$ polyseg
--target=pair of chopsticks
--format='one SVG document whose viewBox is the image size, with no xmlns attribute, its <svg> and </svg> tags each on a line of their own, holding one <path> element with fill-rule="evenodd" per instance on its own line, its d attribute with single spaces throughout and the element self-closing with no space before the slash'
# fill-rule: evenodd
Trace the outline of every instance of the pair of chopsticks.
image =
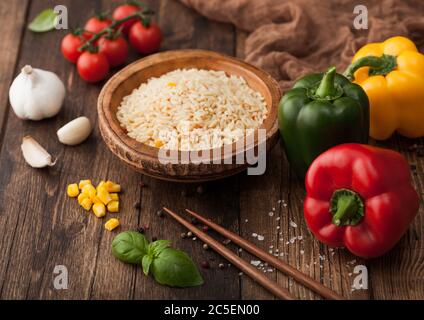
<svg viewBox="0 0 424 320">
<path fill-rule="evenodd" d="M 306 287 L 310 289 L 327 299 L 340 300 L 345 298 L 333 291 L 279 259 L 261 249 L 234 233 L 190 210 L 186 209 L 188 214 L 233 242 L 240 247 L 299 282 Z M 168 208 L 164 207 L 164 211 L 184 226 L 211 248 L 239 269 L 244 273 L 280 299 L 289 300 L 294 300 L 296 299 L 287 289 L 283 288 L 265 276 L 265 275 L 225 246 Z"/>
</svg>

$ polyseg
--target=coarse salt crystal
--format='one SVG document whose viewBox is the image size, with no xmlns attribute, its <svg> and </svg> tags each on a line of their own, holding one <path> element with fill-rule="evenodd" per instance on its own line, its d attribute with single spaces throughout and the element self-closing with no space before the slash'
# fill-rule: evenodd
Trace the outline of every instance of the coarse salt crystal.
<svg viewBox="0 0 424 320">
<path fill-rule="evenodd" d="M 262 241 L 263 241 L 265 237 L 261 235 L 257 235 L 257 240 Z"/>
<path fill-rule="evenodd" d="M 257 233 L 252 233 L 252 237 L 256 238 L 258 235 Z"/>
<path fill-rule="evenodd" d="M 293 221 L 290 221 L 290 226 L 294 228 L 297 228 L 297 224 Z"/>
<path fill-rule="evenodd" d="M 275 214 L 273 213 L 275 212 L 271 211 L 267 214 L 271 217 Z"/>
<path fill-rule="evenodd" d="M 260 260 L 251 260 L 250 262 L 253 266 L 257 267 L 260 266 L 261 262 Z"/>
</svg>

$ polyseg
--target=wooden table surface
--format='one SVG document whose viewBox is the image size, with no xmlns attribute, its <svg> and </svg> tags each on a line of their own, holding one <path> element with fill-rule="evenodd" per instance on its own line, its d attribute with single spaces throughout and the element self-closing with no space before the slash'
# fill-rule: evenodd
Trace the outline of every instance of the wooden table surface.
<svg viewBox="0 0 424 320">
<path fill-rule="evenodd" d="M 36 14 L 47 7 L 53 7 L 56 3 L 45 0 L 0 1 L 1 38 L 0 52 L 0 299 L 271 299 L 275 298 L 233 267 L 218 268 L 218 264 L 225 261 L 213 252 L 203 250 L 200 242 L 179 238 L 183 228 L 171 219 L 158 217 L 155 212 L 164 205 L 180 212 L 186 207 L 202 213 L 267 250 L 278 250 L 283 260 L 350 299 L 424 299 L 424 218 L 423 205 L 407 233 L 393 250 L 383 257 L 369 261 L 359 260 L 344 250 L 331 250 L 314 239 L 307 229 L 303 218 L 302 203 L 305 192 L 301 181 L 295 180 L 279 144 L 275 147 L 268 158 L 266 175 L 260 176 L 248 176 L 244 173 L 224 180 L 202 185 L 204 193 L 197 193 L 198 185 L 185 185 L 158 181 L 133 172 L 112 155 L 103 142 L 97 126 L 96 100 L 102 85 L 90 85 L 80 79 L 74 67 L 61 56 L 59 48 L 60 42 L 66 31 L 57 31 L 41 34 L 32 33 L 26 27 Z M 113 258 L 110 252 L 111 241 L 118 231 L 108 232 L 102 227 L 105 221 L 83 211 L 74 200 L 66 197 L 66 185 L 84 178 L 90 178 L 96 181 L 106 178 L 120 182 L 124 189 L 119 216 L 122 231 L 147 226 L 146 236 L 170 239 L 175 247 L 188 251 L 197 263 L 207 260 L 211 263 L 211 269 L 201 269 L 205 282 L 204 286 L 187 289 L 175 289 L 158 285 L 139 268 L 121 263 Z M 164 33 L 163 50 L 187 48 L 209 49 L 230 55 L 242 57 L 245 35 L 230 25 L 211 22 L 174 0 L 148 1 L 156 11 L 156 18 Z M 23 121 L 15 116 L 8 101 L 8 89 L 13 79 L 25 64 L 56 72 L 65 84 L 67 93 L 63 109 L 57 117 L 39 122 Z M 56 130 L 66 122 L 80 115 L 88 116 L 96 127 L 88 141 L 77 147 L 67 147 L 60 144 L 56 137 Z M 58 159 L 56 167 L 39 170 L 30 168 L 23 159 L 20 148 L 24 135 L 31 135 L 45 146 Z M 110 9 L 123 1 L 63 0 L 59 2 L 67 6 L 71 26 L 81 26 L 92 13 Z M 409 140 L 396 136 L 382 145 L 401 151 L 416 168 L 412 181 L 423 199 L 424 162 L 410 147 L 414 144 L 422 145 L 423 140 Z M 280 273 L 270 270 L 267 275 L 298 297 L 305 299 L 317 299 L 316 295 Z M 369 278 L 368 290 L 352 290 L 354 266 L 360 264 L 367 266 Z M 69 286 L 67 290 L 56 290 L 53 286 L 55 265 L 66 265 L 69 275 Z M 247 261 L 255 260 L 245 252 L 238 252 Z M 264 241 L 254 240 L 252 233 L 263 235 Z M 138 201 L 142 204 L 138 210 L 133 204 Z"/>
</svg>

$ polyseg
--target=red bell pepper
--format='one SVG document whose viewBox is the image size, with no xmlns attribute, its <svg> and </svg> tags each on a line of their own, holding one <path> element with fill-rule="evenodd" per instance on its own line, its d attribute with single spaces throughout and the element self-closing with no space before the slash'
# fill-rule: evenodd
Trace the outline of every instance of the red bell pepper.
<svg viewBox="0 0 424 320">
<path fill-rule="evenodd" d="M 316 158 L 308 170 L 305 181 L 307 194 L 304 203 L 304 213 L 307 224 L 314 235 L 325 244 L 336 247 L 345 247 L 354 254 L 360 257 L 369 258 L 380 256 L 387 252 L 399 241 L 418 211 L 419 207 L 419 198 L 411 183 L 409 166 L 405 158 L 400 154 L 394 151 L 361 144 L 342 144 L 328 150 Z"/>
</svg>

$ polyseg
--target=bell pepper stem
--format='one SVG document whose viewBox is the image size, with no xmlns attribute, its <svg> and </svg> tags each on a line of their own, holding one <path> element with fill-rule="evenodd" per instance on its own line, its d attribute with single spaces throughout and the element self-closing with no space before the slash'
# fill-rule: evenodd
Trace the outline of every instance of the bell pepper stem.
<svg viewBox="0 0 424 320">
<path fill-rule="evenodd" d="M 386 75 L 397 67 L 397 62 L 395 56 L 383 54 L 381 57 L 371 56 L 366 56 L 359 59 L 352 63 L 346 70 L 344 74 L 350 81 L 354 80 L 354 73 L 360 68 L 365 67 L 369 67 L 369 75 Z"/>
<path fill-rule="evenodd" d="M 336 226 L 355 225 L 361 220 L 364 215 L 364 207 L 363 202 L 359 195 L 355 192 L 351 190 L 345 189 L 341 189 L 335 191 L 332 197 L 331 202 L 331 206 L 330 210 L 333 215 L 332 221 Z"/>
<path fill-rule="evenodd" d="M 324 75 L 315 93 L 315 96 L 324 99 L 329 96 L 331 96 L 335 95 L 336 91 L 334 80 L 336 72 L 336 68 L 333 66 L 331 66 Z"/>
</svg>

